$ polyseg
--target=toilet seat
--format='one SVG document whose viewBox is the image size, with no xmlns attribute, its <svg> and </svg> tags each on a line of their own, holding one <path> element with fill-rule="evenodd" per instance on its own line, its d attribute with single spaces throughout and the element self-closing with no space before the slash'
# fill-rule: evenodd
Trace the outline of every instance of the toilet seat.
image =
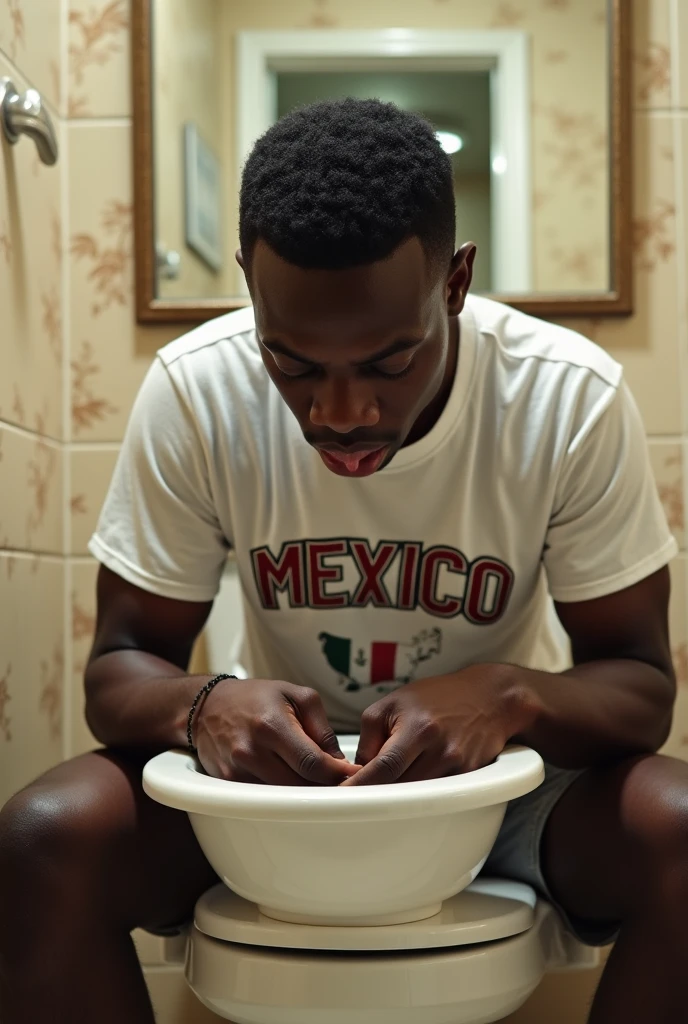
<svg viewBox="0 0 688 1024">
<path fill-rule="evenodd" d="M 198 900 L 195 913 L 195 927 L 209 937 L 227 942 L 278 949 L 374 951 L 414 950 L 463 946 L 500 940 L 528 931 L 534 923 L 536 896 L 532 888 L 521 883 L 499 879 L 479 879 L 462 892 L 445 901 L 439 913 L 430 918 L 405 924 L 372 926 L 334 926 L 286 923 L 261 914 L 258 907 L 229 890 L 224 884 L 215 885 Z"/>
</svg>

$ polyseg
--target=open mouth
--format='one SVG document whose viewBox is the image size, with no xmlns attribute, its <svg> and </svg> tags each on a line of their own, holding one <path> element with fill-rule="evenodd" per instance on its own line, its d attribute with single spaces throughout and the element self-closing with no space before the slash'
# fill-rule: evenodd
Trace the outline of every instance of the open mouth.
<svg viewBox="0 0 688 1024">
<path fill-rule="evenodd" d="M 349 477 L 363 477 L 375 473 L 381 466 L 389 450 L 390 445 L 384 445 L 379 448 L 347 452 L 343 450 L 332 451 L 321 448 L 317 449 L 326 467 L 336 474 Z"/>
</svg>

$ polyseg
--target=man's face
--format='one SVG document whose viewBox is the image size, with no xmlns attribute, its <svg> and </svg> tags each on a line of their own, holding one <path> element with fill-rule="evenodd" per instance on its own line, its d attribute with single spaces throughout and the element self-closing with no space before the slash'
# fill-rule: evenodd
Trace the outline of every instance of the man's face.
<svg viewBox="0 0 688 1024">
<path fill-rule="evenodd" d="M 430 275 L 427 258 L 418 238 L 411 238 L 385 260 L 347 270 L 304 270 L 284 261 L 260 239 L 253 253 L 249 285 L 255 311 L 257 336 L 266 370 L 300 425 L 306 440 L 316 448 L 326 466 L 336 474 L 349 477 L 367 477 L 388 463 L 404 444 L 417 439 L 424 418 L 432 425 L 432 407 L 444 395 L 450 373 L 453 379 L 457 330 L 455 316 L 460 312 L 469 286 L 474 247 L 466 245 L 457 253 L 445 275 Z"/>
</svg>

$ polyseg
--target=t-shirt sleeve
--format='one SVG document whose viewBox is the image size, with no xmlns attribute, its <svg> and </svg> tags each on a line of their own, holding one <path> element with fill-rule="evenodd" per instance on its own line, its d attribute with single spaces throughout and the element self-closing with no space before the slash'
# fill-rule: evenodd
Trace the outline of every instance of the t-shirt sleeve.
<svg viewBox="0 0 688 1024">
<path fill-rule="evenodd" d="M 653 478 L 642 420 L 631 393 L 622 381 L 609 403 L 588 429 L 584 427 L 572 437 L 563 460 L 547 534 L 544 557 L 550 592 L 555 601 L 572 602 L 589 600 L 622 590 L 645 578 L 669 562 L 678 549 L 669 529 Z"/>
<path fill-rule="evenodd" d="M 155 359 L 135 401 L 125 437 L 97 528 L 89 544 L 89 551 L 104 565 L 134 585 L 161 596 L 199 602 L 212 600 L 217 592 L 231 539 L 221 527 L 211 492 L 205 446 L 191 409 L 159 357 Z"/>
</svg>

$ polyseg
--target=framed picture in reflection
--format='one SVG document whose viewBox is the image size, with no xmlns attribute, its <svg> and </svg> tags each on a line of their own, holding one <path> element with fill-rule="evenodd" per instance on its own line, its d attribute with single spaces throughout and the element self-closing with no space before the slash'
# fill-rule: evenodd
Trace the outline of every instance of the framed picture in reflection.
<svg viewBox="0 0 688 1024">
<path fill-rule="evenodd" d="M 222 270 L 223 262 L 221 235 L 220 169 L 218 159 L 208 144 L 200 136 L 194 122 L 187 122 L 184 126 L 185 239 L 188 246 L 216 272 Z"/>
</svg>

